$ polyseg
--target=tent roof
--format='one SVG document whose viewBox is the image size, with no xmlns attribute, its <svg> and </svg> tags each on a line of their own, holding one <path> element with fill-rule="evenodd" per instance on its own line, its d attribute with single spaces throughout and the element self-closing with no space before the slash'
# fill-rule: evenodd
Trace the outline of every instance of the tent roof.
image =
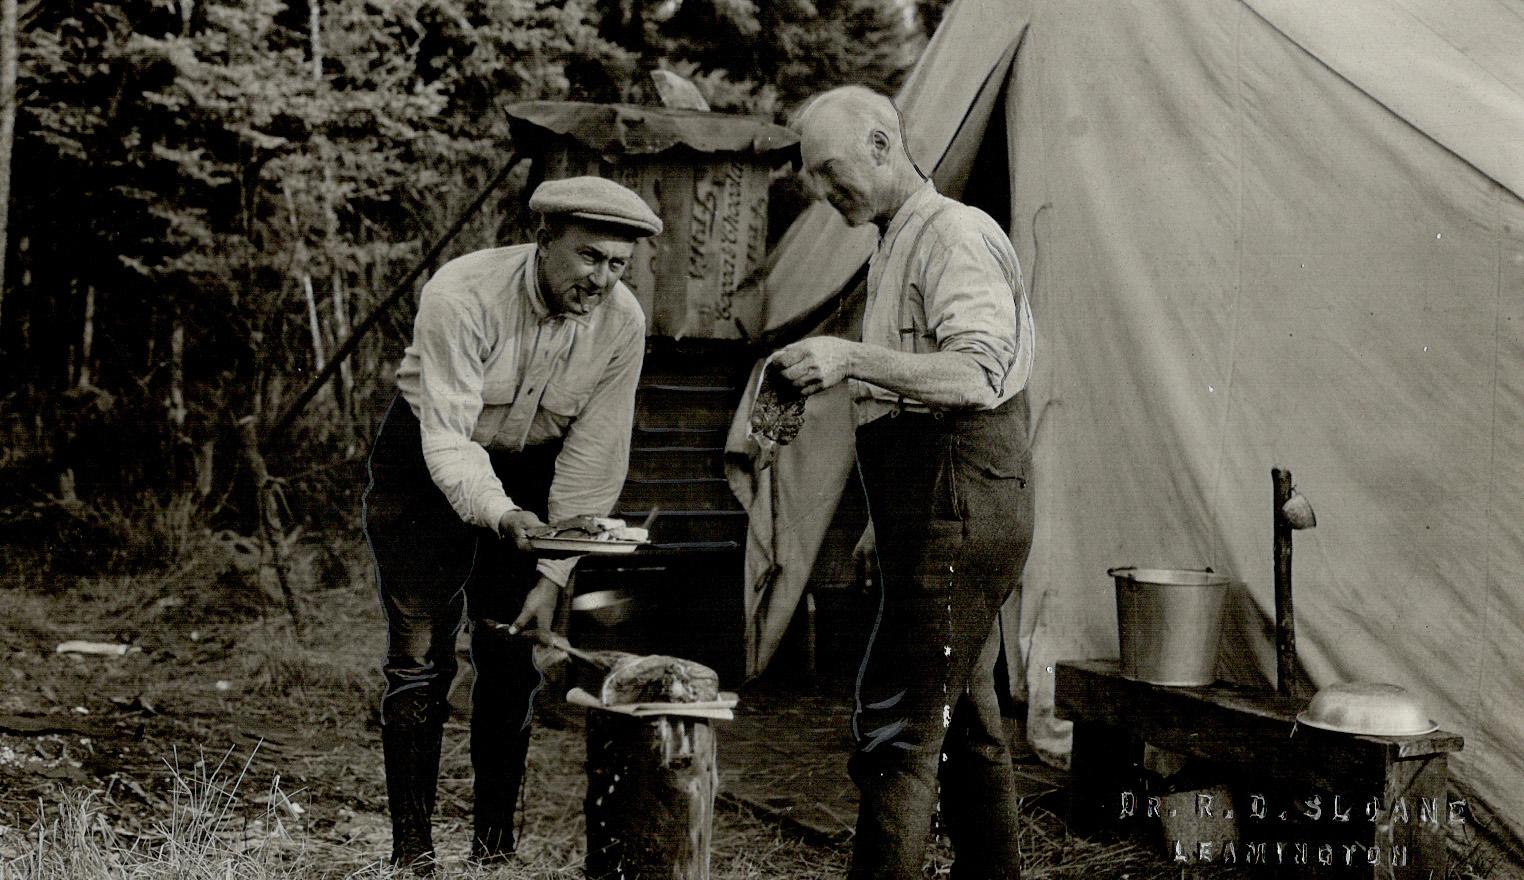
<svg viewBox="0 0 1524 880">
<path fill-rule="evenodd" d="M 1516 195 L 1524 198 L 1524 6 L 1512 0 L 1342 0 L 1336 4 L 1314 0 L 1246 0 L 1247 5 L 1277 30 L 1343 78 Z"/>
<path fill-rule="evenodd" d="M 1524 42 L 1524 4 L 1505 0 L 1241 0 L 1271 26 L 1334 72 L 1517 196 L 1524 198 Z M 910 147 L 924 167 L 938 167 L 966 120 L 982 121 L 974 106 L 982 91 L 1002 85 L 1014 48 L 1042 0 L 961 0 L 949 12 L 897 98 L 908 120 Z M 795 221 L 770 257 L 764 329 L 771 329 L 803 314 L 840 290 L 871 254 L 877 238 L 870 227 L 849 229 L 829 206 L 817 202 Z"/>
</svg>

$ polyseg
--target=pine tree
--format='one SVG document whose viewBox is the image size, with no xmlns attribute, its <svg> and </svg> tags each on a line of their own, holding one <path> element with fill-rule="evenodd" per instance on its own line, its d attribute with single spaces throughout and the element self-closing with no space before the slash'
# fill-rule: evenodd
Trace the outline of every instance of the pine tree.
<svg viewBox="0 0 1524 880">
<path fill-rule="evenodd" d="M 5 460 L 51 470 L 76 469 L 80 494 L 189 485 L 192 454 L 226 441 L 231 419 L 250 413 L 270 418 L 363 313 L 463 206 L 512 149 L 504 105 L 527 98 L 652 101 L 646 72 L 663 66 L 692 77 L 716 109 L 781 115 L 810 92 L 846 81 L 893 89 L 923 40 L 901 0 L 54 0 L 24 5 L 21 16 L 14 164 L 0 358 L 9 386 L 0 401 L 0 426 L 25 418 L 35 441 Z M 388 366 L 407 334 L 403 314 L 359 352 L 348 392 L 324 399 L 302 438 L 309 456 L 339 455 L 367 433 L 367 405 L 389 393 Z M 501 243 L 519 217 L 520 193 L 506 190 L 455 244 L 455 251 Z"/>
<path fill-rule="evenodd" d="M 7 251 L 12 158 L 16 109 L 16 92 L 18 71 L 17 50 L 18 0 L 0 0 L 0 328 L 3 328 L 3 317 L 5 262 Z"/>
<path fill-rule="evenodd" d="M 607 0 L 601 33 L 637 54 L 642 69 L 665 65 L 694 79 L 715 109 L 733 109 L 779 115 L 813 92 L 836 85 L 861 84 L 884 91 L 895 91 L 926 42 L 914 21 L 913 8 L 896 0 Z M 616 97 L 653 100 L 642 80 L 636 80 L 622 96 L 604 95 L 605 101 Z"/>
</svg>

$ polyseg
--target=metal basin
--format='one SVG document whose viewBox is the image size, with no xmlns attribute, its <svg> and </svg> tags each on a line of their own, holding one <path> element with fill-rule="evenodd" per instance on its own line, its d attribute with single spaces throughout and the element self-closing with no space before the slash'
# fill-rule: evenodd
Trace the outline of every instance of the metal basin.
<svg viewBox="0 0 1524 880">
<path fill-rule="evenodd" d="M 594 621 L 604 626 L 614 626 L 628 619 L 635 609 L 635 596 L 631 591 L 612 589 L 585 593 L 575 596 L 571 602 L 571 610 L 576 613 L 585 613 Z"/>
<path fill-rule="evenodd" d="M 1377 736 L 1408 736 L 1426 734 L 1438 729 L 1419 702 L 1402 687 L 1391 684 L 1367 682 L 1344 682 L 1329 685 L 1320 689 L 1297 719 L 1300 724 L 1331 731 Z"/>
</svg>

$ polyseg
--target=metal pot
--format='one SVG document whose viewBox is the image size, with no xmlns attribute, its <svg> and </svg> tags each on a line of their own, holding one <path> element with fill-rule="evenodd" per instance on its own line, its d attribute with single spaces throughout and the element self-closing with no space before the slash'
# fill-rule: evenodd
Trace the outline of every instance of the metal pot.
<svg viewBox="0 0 1524 880">
<path fill-rule="evenodd" d="M 1134 679 L 1167 686 L 1204 686 L 1216 681 L 1215 671 L 1228 578 L 1209 571 L 1124 567 L 1107 570 L 1115 580 L 1121 675 Z"/>
</svg>

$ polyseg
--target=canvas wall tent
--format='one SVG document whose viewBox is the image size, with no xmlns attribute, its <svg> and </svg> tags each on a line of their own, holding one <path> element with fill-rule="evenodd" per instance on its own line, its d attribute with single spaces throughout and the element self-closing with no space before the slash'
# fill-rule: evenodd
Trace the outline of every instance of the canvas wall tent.
<svg viewBox="0 0 1524 880">
<path fill-rule="evenodd" d="M 1273 678 L 1269 467 L 1288 466 L 1318 509 L 1319 528 L 1298 534 L 1296 573 L 1300 660 L 1312 685 L 1353 678 L 1393 681 L 1414 690 L 1438 722 L 1468 738 L 1454 772 L 1516 835 L 1524 820 L 1524 128 L 1524 5 L 1514 0 L 958 0 L 900 95 L 913 151 L 946 191 L 983 205 L 1008 224 L 1025 269 L 1038 329 L 1037 370 L 1030 387 L 1037 466 L 1038 527 L 1013 644 L 1022 655 L 1035 744 L 1064 752 L 1068 730 L 1051 716 L 1054 661 L 1116 654 L 1109 565 L 1212 566 L 1237 578 L 1222 671 L 1246 683 Z M 817 543 L 851 467 L 846 400 L 838 393 L 812 398 L 807 433 L 778 460 L 776 479 L 737 470 L 732 479 L 752 513 L 747 575 L 754 667 L 765 663 L 809 575 Z M 766 283 L 768 326 L 777 327 L 839 295 L 874 248 L 872 230 L 847 230 L 828 207 L 805 212 L 775 251 Z"/>
</svg>

